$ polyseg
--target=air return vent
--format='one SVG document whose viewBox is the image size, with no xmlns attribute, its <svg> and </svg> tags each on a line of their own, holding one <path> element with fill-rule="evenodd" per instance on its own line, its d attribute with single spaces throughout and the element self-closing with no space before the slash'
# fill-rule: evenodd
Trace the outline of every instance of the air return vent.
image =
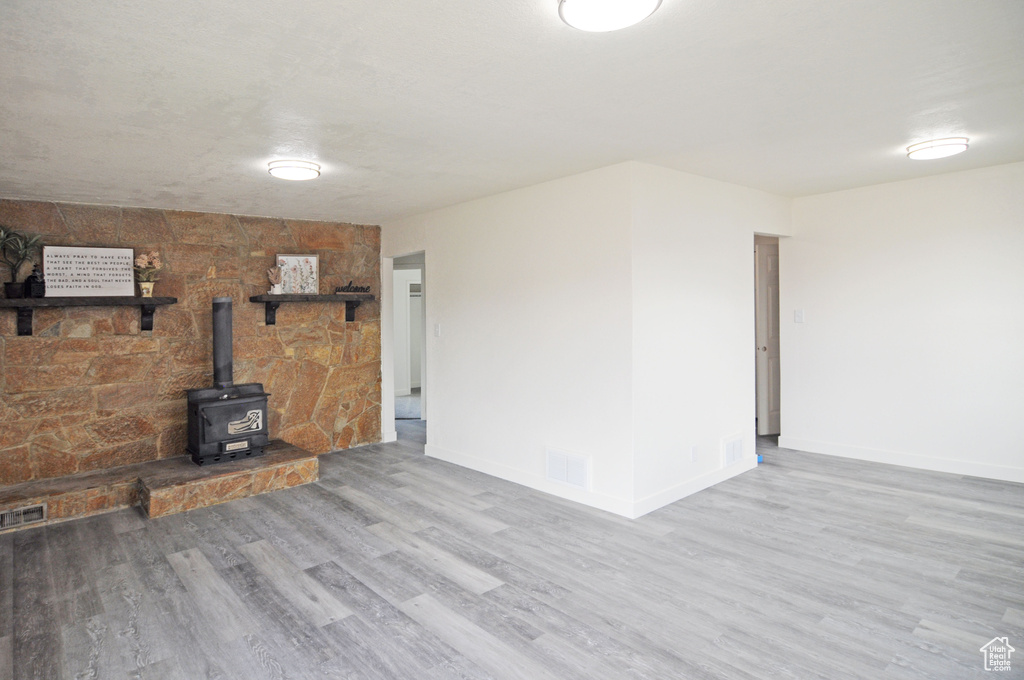
<svg viewBox="0 0 1024 680">
<path fill-rule="evenodd" d="M 46 507 L 46 503 L 8 510 L 0 513 L 0 529 L 4 529 L 32 524 L 45 521 L 47 516 Z"/>
<path fill-rule="evenodd" d="M 727 438 L 722 440 L 722 450 L 723 466 L 726 467 L 736 464 L 743 458 L 743 441 L 742 437 Z"/>
<path fill-rule="evenodd" d="M 549 448 L 547 452 L 547 479 L 570 485 L 585 490 L 589 488 L 589 462 L 588 458 Z"/>
</svg>

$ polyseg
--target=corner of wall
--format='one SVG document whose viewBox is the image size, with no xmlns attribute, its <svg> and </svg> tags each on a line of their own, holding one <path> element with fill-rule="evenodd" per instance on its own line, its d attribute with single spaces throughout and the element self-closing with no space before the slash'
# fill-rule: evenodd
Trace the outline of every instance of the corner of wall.
<svg viewBox="0 0 1024 680">
<path fill-rule="evenodd" d="M 637 514 L 631 498 L 620 498 L 595 492 L 575 489 L 569 486 L 552 482 L 538 474 L 533 474 L 525 470 L 508 466 L 480 457 L 457 452 L 427 443 L 425 447 L 425 455 L 531 488 L 538 491 L 631 519 L 638 517 L 643 513 Z"/>
<path fill-rule="evenodd" d="M 673 485 L 661 491 L 636 500 L 632 505 L 632 518 L 637 518 L 663 507 L 749 471 L 757 467 L 757 456 L 748 456 L 736 464 L 708 472 L 694 478 Z"/>
</svg>

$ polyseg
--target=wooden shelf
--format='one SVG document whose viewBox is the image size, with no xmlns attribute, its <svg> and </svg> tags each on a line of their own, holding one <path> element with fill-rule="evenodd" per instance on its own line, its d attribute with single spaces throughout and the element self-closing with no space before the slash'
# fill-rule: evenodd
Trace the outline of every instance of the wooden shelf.
<svg viewBox="0 0 1024 680">
<path fill-rule="evenodd" d="M 355 320 L 354 314 L 357 307 L 364 301 L 373 301 L 376 297 L 370 293 L 342 293 L 325 295 L 311 294 L 268 294 L 252 296 L 248 299 L 252 302 L 261 302 L 265 304 L 265 325 L 276 325 L 276 311 L 280 304 L 286 302 L 344 302 L 346 306 L 345 321 L 350 322 Z"/>
<path fill-rule="evenodd" d="M 158 297 L 96 296 L 94 297 L 56 297 L 0 299 L 0 308 L 9 308 L 18 310 L 17 332 L 19 336 L 32 336 L 33 312 L 35 308 L 56 307 L 112 306 L 133 306 L 141 308 L 140 331 L 152 331 L 154 313 L 157 306 L 177 304 L 177 297 Z"/>
</svg>

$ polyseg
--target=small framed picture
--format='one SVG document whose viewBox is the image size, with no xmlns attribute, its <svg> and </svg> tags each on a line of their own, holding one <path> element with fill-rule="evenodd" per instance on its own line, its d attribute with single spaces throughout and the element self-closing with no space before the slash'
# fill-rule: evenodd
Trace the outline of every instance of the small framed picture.
<svg viewBox="0 0 1024 680">
<path fill-rule="evenodd" d="M 278 254 L 277 259 L 277 265 L 281 268 L 282 276 L 282 293 L 287 294 L 319 294 L 318 267 L 318 256 L 311 254 Z"/>
</svg>

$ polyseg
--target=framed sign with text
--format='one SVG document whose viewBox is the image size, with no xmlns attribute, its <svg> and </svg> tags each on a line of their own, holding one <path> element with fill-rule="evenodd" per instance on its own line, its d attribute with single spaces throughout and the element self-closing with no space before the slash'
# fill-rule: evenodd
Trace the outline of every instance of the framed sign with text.
<svg viewBox="0 0 1024 680">
<path fill-rule="evenodd" d="M 134 255 L 132 248 L 113 248 L 54 246 L 43 246 L 43 269 L 46 297 L 127 296 L 134 296 L 135 292 L 133 267 Z"/>
</svg>

